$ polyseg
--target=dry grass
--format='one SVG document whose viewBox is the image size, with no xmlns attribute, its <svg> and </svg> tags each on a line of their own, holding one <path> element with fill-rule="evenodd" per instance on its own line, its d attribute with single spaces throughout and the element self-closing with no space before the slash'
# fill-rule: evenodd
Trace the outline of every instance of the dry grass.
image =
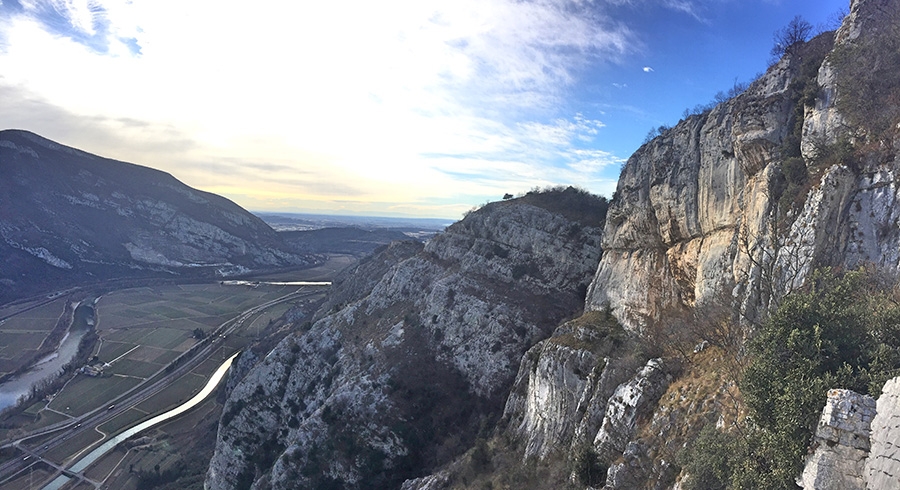
<svg viewBox="0 0 900 490">
<path fill-rule="evenodd" d="M 660 399 L 653 418 L 639 427 L 638 437 L 647 442 L 654 452 L 651 456 L 673 462 L 687 443 L 695 439 L 703 427 L 710 423 L 715 423 L 727 429 L 738 428 L 746 416 L 746 410 L 725 352 L 718 347 L 709 347 L 689 358 L 680 375 L 673 381 Z"/>
</svg>

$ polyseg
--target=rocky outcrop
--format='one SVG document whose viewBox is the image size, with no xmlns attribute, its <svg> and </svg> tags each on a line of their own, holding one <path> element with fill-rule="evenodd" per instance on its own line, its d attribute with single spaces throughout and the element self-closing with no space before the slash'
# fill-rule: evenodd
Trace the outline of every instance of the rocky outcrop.
<svg viewBox="0 0 900 490">
<path fill-rule="evenodd" d="M 450 461 L 469 447 L 481 428 L 489 427 L 500 415 L 521 357 L 535 343 L 548 336 L 560 321 L 581 312 L 584 293 L 600 254 L 596 216 L 605 212 L 605 200 L 570 189 L 529 195 L 519 199 L 489 204 L 449 228 L 424 245 L 395 244 L 359 265 L 354 274 L 337 281 L 332 298 L 309 330 L 287 337 L 237 384 L 224 407 L 215 453 L 207 475 L 206 488 L 252 487 L 257 488 L 390 488 Z M 558 199 L 583 207 L 583 212 L 557 211 Z"/>
<path fill-rule="evenodd" d="M 618 183 L 616 198 L 611 204 L 603 239 L 604 254 L 587 299 L 588 309 L 610 307 L 627 328 L 638 331 L 661 318 L 662 313 L 701 304 L 761 273 L 746 256 L 764 245 L 769 238 L 766 219 L 771 212 L 768 194 L 769 183 L 776 171 L 780 145 L 785 137 L 791 112 L 788 88 L 800 62 L 789 57 L 782 60 L 743 94 L 703 114 L 690 117 L 639 149 L 628 161 Z M 748 306 L 756 307 L 760 299 L 747 297 Z M 755 257 L 761 260 L 764 253 L 758 252 Z"/>
<path fill-rule="evenodd" d="M 624 451 L 628 442 L 634 437 L 638 417 L 652 413 L 656 403 L 668 386 L 671 378 L 665 370 L 661 359 L 651 359 L 633 378 L 626 383 L 619 385 L 608 401 L 605 415 L 601 426 L 594 439 L 593 443 L 598 449 L 599 454 L 608 460 L 612 460 Z"/>
<path fill-rule="evenodd" d="M 877 401 L 876 414 L 871 423 L 870 450 L 868 457 L 865 463 L 864 473 L 867 489 L 876 490 L 896 487 L 900 478 L 900 456 L 897 451 L 900 446 L 900 378 L 893 378 L 886 383 Z"/>
<path fill-rule="evenodd" d="M 64 146 L 25 131 L 7 130 L 0 132 L 0 207 L 0 301 L 81 282 L 154 274 L 224 274 L 249 270 L 311 263 L 312 257 L 292 252 L 271 228 L 259 219 L 225 198 L 188 187 L 168 174 L 149 168 L 103 158 Z"/>
<path fill-rule="evenodd" d="M 542 459 L 550 454 L 593 443 L 603 425 L 609 430 L 613 427 L 625 429 L 621 419 L 612 420 L 607 415 L 608 402 L 613 394 L 626 385 L 644 360 L 636 355 L 636 339 L 629 337 L 607 312 L 591 312 L 578 319 L 561 325 L 550 338 L 537 344 L 524 356 L 504 410 L 504 418 L 509 431 L 524 442 L 523 460 L 534 458 Z M 616 444 L 624 447 L 628 435 Z"/>
<path fill-rule="evenodd" d="M 803 488 L 810 490 L 860 490 L 865 489 L 864 468 L 870 445 L 869 430 L 876 412 L 875 400 L 868 396 L 858 394 L 850 390 L 834 389 L 829 391 L 826 403 L 819 421 L 811 447 L 812 453 L 808 456 L 801 479 Z"/>
<path fill-rule="evenodd" d="M 877 490 L 895 488 L 900 480 L 900 460 L 897 456 L 897 449 L 900 445 L 900 378 L 893 378 L 885 384 L 877 402 L 868 396 L 860 395 L 848 390 L 834 389 L 829 391 L 826 404 L 823 410 L 800 481 L 804 489 L 827 490 L 860 490 L 864 489 Z"/>
</svg>

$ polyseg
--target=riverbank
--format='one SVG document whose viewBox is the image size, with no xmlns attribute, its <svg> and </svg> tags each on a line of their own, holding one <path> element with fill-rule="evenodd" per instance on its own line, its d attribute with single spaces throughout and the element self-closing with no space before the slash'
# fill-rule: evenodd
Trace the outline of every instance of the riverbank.
<svg viewBox="0 0 900 490">
<path fill-rule="evenodd" d="M 57 344 L 55 349 L 47 351 L 27 368 L 18 371 L 18 377 L 8 377 L 5 383 L 11 383 L 33 372 L 37 373 L 37 379 L 25 381 L 25 386 L 16 388 L 13 403 L 5 407 L 0 407 L 0 428 L 15 429 L 34 422 L 34 418 L 23 415 L 31 405 L 62 388 L 76 373 L 77 369 L 87 363 L 97 342 L 98 337 L 94 329 L 95 313 L 92 303 L 83 301 L 75 306 L 68 302 L 66 307 L 73 306 L 70 319 Z M 71 354 L 64 348 L 67 340 L 78 343 Z M 36 370 L 43 364 L 50 364 L 43 366 L 42 372 Z"/>
</svg>

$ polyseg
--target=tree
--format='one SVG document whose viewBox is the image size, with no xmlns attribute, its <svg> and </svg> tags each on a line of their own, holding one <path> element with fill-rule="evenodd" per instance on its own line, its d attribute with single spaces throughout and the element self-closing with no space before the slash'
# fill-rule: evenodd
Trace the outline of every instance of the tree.
<svg viewBox="0 0 900 490">
<path fill-rule="evenodd" d="M 789 51 L 796 44 L 806 42 L 809 38 L 813 31 L 813 26 L 799 15 L 797 15 L 785 26 L 778 30 L 774 34 L 774 45 L 771 51 L 771 55 L 775 58 L 779 58 Z"/>
</svg>

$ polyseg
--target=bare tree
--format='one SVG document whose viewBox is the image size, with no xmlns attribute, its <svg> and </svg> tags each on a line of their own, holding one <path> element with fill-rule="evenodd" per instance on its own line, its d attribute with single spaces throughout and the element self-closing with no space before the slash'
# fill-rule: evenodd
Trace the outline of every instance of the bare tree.
<svg viewBox="0 0 900 490">
<path fill-rule="evenodd" d="M 753 303 L 738 309 L 741 319 L 755 327 L 770 313 L 779 307 L 783 298 L 801 287 L 809 270 L 811 257 L 806 256 L 803 244 L 809 244 L 814 238 L 814 227 L 806 227 L 793 230 L 785 211 L 781 210 L 779 200 L 772 198 L 772 190 L 766 190 L 770 200 L 770 208 L 764 219 L 763 228 L 756 232 L 752 231 L 748 221 L 743 220 L 739 228 L 738 241 L 739 252 L 748 259 L 747 267 L 740 272 L 743 284 L 755 290 L 745 298 Z"/>
<path fill-rule="evenodd" d="M 774 34 L 774 46 L 772 47 L 771 54 L 775 59 L 779 58 L 790 50 L 796 44 L 806 42 L 814 30 L 813 26 L 799 15 L 797 15 L 785 26 L 778 30 Z"/>
</svg>

